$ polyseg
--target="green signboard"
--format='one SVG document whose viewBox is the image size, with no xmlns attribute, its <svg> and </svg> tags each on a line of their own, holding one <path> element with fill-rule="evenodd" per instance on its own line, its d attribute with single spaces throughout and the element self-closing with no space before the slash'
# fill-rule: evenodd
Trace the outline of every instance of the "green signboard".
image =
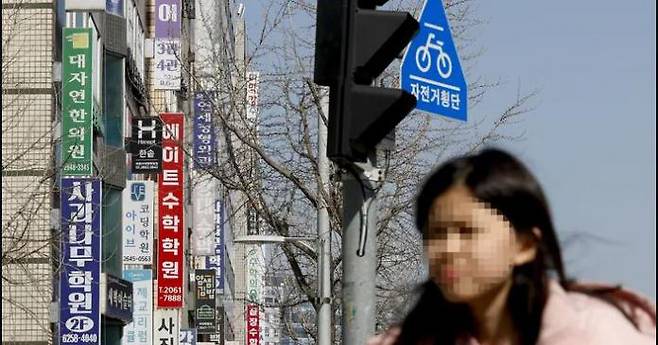
<svg viewBox="0 0 658 345">
<path fill-rule="evenodd" d="M 93 166 L 92 162 L 93 152 L 93 134 L 92 119 L 93 115 L 92 72 L 92 32 L 90 28 L 64 28 L 63 43 L 63 55 L 62 62 L 63 68 L 62 85 L 62 155 L 63 167 L 62 176 L 93 176 Z"/>
</svg>

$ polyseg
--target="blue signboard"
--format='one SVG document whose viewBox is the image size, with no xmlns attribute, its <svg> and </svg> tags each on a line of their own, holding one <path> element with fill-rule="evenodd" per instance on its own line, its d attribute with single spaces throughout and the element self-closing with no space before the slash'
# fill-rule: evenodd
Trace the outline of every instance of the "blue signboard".
<svg viewBox="0 0 658 345">
<path fill-rule="evenodd" d="M 194 139 L 193 143 L 194 159 L 194 169 L 206 169 L 214 167 L 216 163 L 215 134 L 212 118 L 212 100 L 213 93 L 208 91 L 195 92 L 194 103 L 194 120 L 193 129 Z"/>
<path fill-rule="evenodd" d="M 215 278 L 215 283 L 217 294 L 223 294 L 224 286 L 224 235 L 225 215 L 223 203 L 221 200 L 215 200 L 215 256 L 206 256 L 206 267 L 209 269 L 215 269 L 216 273 Z"/>
<path fill-rule="evenodd" d="M 59 323 L 60 344 L 101 345 L 100 331 L 101 327 L 100 277 L 101 269 L 101 199 L 102 189 L 101 180 L 97 178 L 62 178 L 60 193 L 62 230 L 59 308 L 60 312 Z"/>
<path fill-rule="evenodd" d="M 416 109 L 464 121 L 467 121 L 467 87 L 457 52 L 452 38 L 450 29 L 441 0 L 426 0 L 420 16 L 420 27 L 419 31 L 410 44 L 405 54 L 401 65 L 400 78 L 401 88 L 414 95 L 417 100 Z"/>
<path fill-rule="evenodd" d="M 106 12 L 109 13 L 119 16 L 123 16 L 123 9 L 124 3 L 123 5 L 123 0 L 106 0 Z"/>
<path fill-rule="evenodd" d="M 182 345 L 196 345 L 197 334 L 197 330 L 193 328 L 191 329 L 181 329 L 179 332 L 179 344 Z"/>
<path fill-rule="evenodd" d="M 121 321 L 125 324 L 132 322 L 133 318 L 133 286 L 132 282 L 113 276 L 109 274 L 105 274 L 106 297 L 104 315 Z"/>
</svg>

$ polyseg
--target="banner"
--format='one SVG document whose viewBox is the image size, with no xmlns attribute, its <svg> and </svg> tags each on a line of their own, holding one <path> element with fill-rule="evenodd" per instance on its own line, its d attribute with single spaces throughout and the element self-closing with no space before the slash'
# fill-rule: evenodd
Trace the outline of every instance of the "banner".
<svg viewBox="0 0 658 345">
<path fill-rule="evenodd" d="M 132 173 L 145 173 L 160 172 L 162 168 L 161 166 L 162 154 L 162 125 L 159 119 L 155 117 L 134 117 L 132 120 L 132 128 L 130 149 L 132 154 Z"/>
<path fill-rule="evenodd" d="M 63 28 L 62 85 L 62 159 L 63 163 L 62 176 L 93 176 L 93 166 L 92 162 L 93 152 L 93 122 L 92 63 L 92 46 L 93 40 L 91 28 Z"/>
<path fill-rule="evenodd" d="M 180 41 L 181 31 L 181 0 L 155 0 L 155 50 L 154 54 L 155 64 L 155 89 L 177 90 L 180 89 L 181 75 L 181 45 Z"/>
<path fill-rule="evenodd" d="M 179 332 L 180 326 L 178 315 L 178 310 L 172 309 L 156 309 L 154 318 L 155 334 L 154 344 L 161 345 L 180 345 L 180 336 Z"/>
<path fill-rule="evenodd" d="M 225 216 L 223 204 L 222 200 L 215 200 L 215 215 L 214 219 L 215 221 L 214 244 L 214 255 L 208 256 L 206 258 L 206 268 L 216 270 L 216 284 L 217 294 L 224 294 L 224 236 L 224 232 Z"/>
<path fill-rule="evenodd" d="M 163 171 L 158 176 L 158 210 L 159 220 L 157 277 L 158 281 L 157 304 L 158 308 L 183 308 L 184 244 L 185 231 L 183 213 L 184 203 L 183 150 L 178 144 L 184 142 L 184 117 L 182 113 L 165 113 L 161 115 L 164 124 L 163 137 Z"/>
<path fill-rule="evenodd" d="M 197 330 L 192 328 L 193 329 L 181 329 L 179 335 L 180 341 L 180 345 L 197 345 L 196 338 L 197 340 Z"/>
<path fill-rule="evenodd" d="M 100 297 L 101 261 L 101 211 L 102 189 L 101 180 L 97 178 L 61 178 L 60 199 L 62 228 L 61 249 L 61 267 L 59 277 L 59 304 L 59 331 L 61 344 L 83 344 L 88 345 L 101 344 L 101 304 Z"/>
<path fill-rule="evenodd" d="M 122 193 L 122 205 L 123 211 L 122 224 L 123 234 L 122 238 L 123 244 L 123 264 L 151 265 L 153 258 L 153 218 L 154 182 L 150 181 L 127 181 L 126 186 Z"/>
<path fill-rule="evenodd" d="M 246 72 L 246 119 L 255 122 L 257 117 L 258 111 L 259 85 L 259 72 Z"/>
<path fill-rule="evenodd" d="M 247 325 L 246 334 L 246 345 L 259 345 L 260 334 L 259 333 L 259 306 L 256 304 L 247 304 L 246 307 L 247 310 L 246 315 L 246 321 Z"/>
<path fill-rule="evenodd" d="M 196 284 L 195 291 L 195 320 L 196 328 L 199 334 L 214 334 L 216 331 L 216 312 L 215 307 L 216 303 L 215 278 L 215 271 L 206 269 L 204 270 L 195 270 L 195 277 Z"/>
<path fill-rule="evenodd" d="M 209 91 L 201 91 L 195 93 L 194 102 L 194 120 L 193 131 L 194 139 L 193 143 L 194 161 L 194 169 L 208 169 L 213 168 L 217 165 L 216 150 L 216 145 L 215 130 L 212 115 L 212 109 L 213 93 Z"/>
<path fill-rule="evenodd" d="M 152 335 L 153 327 L 152 323 L 153 313 L 153 297 L 152 274 L 150 269 L 140 269 L 136 270 L 123 270 L 123 278 L 133 283 L 133 322 L 125 326 L 123 329 L 122 345 L 153 345 Z"/>
</svg>

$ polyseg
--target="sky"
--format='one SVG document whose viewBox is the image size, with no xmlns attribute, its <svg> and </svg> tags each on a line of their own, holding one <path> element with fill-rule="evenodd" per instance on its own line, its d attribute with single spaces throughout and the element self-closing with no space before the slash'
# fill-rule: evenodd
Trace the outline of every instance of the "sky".
<svg viewBox="0 0 658 345">
<path fill-rule="evenodd" d="M 525 133 L 523 140 L 501 143 L 497 145 L 518 155 L 538 177 L 547 195 L 562 244 L 568 275 L 581 280 L 621 284 L 655 300 L 656 221 L 655 210 L 655 120 L 656 108 L 655 1 L 616 1 L 608 0 L 498 1 L 476 0 L 476 16 L 486 22 L 477 32 L 475 43 L 486 50 L 466 77 L 484 76 L 490 80 L 501 80 L 503 85 L 490 91 L 482 104 L 469 112 L 470 122 L 501 110 L 515 100 L 519 89 L 523 92 L 539 90 L 532 102 L 534 111 L 524 115 L 521 122 L 506 130 L 512 134 Z M 262 13 L 257 7 L 268 1 L 250 2 L 246 12 L 248 34 L 261 25 Z"/>
<path fill-rule="evenodd" d="M 505 86 L 493 90 L 478 110 L 482 112 L 500 109 L 515 99 L 519 85 L 522 91 L 539 90 L 534 109 L 514 129 L 522 129 L 525 133 L 523 140 L 499 145 L 520 156 L 539 178 L 550 202 L 557 230 L 562 243 L 568 274 L 578 279 L 621 284 L 646 295 L 655 301 L 656 221 L 655 205 L 656 189 L 655 131 L 656 117 L 656 88 L 655 1 L 580 0 L 518 1 L 479 1 L 477 11 L 480 17 L 487 21 L 477 40 L 486 50 L 473 71 L 489 78 L 500 78 Z"/>
</svg>

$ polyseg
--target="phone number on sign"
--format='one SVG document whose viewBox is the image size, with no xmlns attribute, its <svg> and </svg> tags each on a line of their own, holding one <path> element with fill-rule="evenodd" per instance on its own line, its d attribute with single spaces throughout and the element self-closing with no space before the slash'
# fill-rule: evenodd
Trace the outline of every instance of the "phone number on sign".
<svg viewBox="0 0 658 345">
<path fill-rule="evenodd" d="M 85 343 L 94 342 L 94 343 L 98 341 L 98 335 L 96 334 L 84 334 L 81 336 L 78 334 L 63 334 L 62 337 L 62 343 L 75 343 L 80 341 Z"/>
</svg>

